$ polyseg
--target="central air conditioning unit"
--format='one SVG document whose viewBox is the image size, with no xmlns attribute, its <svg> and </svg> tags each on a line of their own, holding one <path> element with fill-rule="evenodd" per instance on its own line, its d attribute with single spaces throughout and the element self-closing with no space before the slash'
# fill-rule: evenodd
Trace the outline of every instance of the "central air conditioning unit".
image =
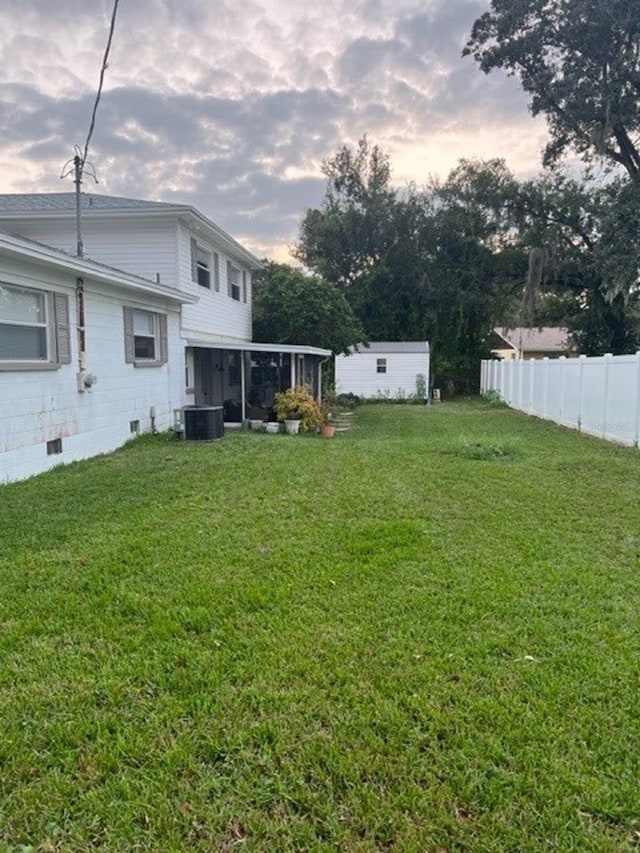
<svg viewBox="0 0 640 853">
<path fill-rule="evenodd" d="M 194 440 L 209 441 L 221 438 L 224 434 L 224 420 L 222 407 L 200 406 L 185 406 L 183 412 L 184 433 L 186 440 Z"/>
</svg>

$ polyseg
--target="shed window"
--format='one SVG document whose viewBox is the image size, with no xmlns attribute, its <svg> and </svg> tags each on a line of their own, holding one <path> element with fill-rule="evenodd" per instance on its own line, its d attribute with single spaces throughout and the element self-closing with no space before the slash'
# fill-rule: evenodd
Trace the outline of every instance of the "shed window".
<svg viewBox="0 0 640 853">
<path fill-rule="evenodd" d="M 378 374 L 385 374 L 387 371 L 387 358 L 378 358 L 376 361 L 376 370 Z"/>
</svg>

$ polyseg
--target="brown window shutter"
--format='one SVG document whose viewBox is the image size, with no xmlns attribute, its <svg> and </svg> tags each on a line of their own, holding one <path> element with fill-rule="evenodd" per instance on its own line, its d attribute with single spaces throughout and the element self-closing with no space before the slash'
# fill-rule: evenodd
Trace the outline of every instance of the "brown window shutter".
<svg viewBox="0 0 640 853">
<path fill-rule="evenodd" d="M 198 281 L 197 260 L 197 241 L 192 236 L 191 241 L 191 275 L 192 281 Z"/>
<path fill-rule="evenodd" d="M 167 318 L 166 314 L 158 314 L 159 327 L 160 347 L 160 362 L 164 364 L 168 362 L 168 341 Z"/>
<path fill-rule="evenodd" d="M 220 287 L 220 278 L 219 261 L 219 257 L 218 253 L 213 253 L 213 262 L 214 268 L 213 272 L 214 276 L 214 290 L 219 293 Z"/>
<path fill-rule="evenodd" d="M 70 329 L 69 306 L 69 299 L 66 294 L 58 293 L 53 293 L 53 306 L 55 338 L 55 361 L 60 364 L 67 364 L 71 363 L 71 350 Z"/>
<path fill-rule="evenodd" d="M 125 363 L 135 363 L 135 347 L 132 310 L 127 307 L 123 307 L 124 317 L 124 333 L 125 355 Z"/>
</svg>

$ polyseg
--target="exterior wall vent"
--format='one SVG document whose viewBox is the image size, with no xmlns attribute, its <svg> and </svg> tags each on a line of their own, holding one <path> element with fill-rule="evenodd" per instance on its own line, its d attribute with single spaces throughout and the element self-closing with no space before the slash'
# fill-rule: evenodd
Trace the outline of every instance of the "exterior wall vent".
<svg viewBox="0 0 640 853">
<path fill-rule="evenodd" d="M 62 453 L 62 438 L 56 438 L 46 442 L 47 455 L 54 455 Z"/>
</svg>

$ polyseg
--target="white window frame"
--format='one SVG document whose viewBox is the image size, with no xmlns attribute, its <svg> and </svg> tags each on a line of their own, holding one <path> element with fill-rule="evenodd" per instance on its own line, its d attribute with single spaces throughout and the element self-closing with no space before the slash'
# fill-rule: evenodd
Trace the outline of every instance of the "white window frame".
<svg viewBox="0 0 640 853">
<path fill-rule="evenodd" d="M 196 256 L 197 278 L 198 285 L 207 289 L 211 289 L 212 258 L 211 253 L 198 244 L 196 244 Z"/>
<path fill-rule="evenodd" d="M 387 374 L 387 359 L 383 357 L 376 359 L 376 374 Z"/>
<path fill-rule="evenodd" d="M 228 294 L 234 301 L 241 302 L 242 298 L 241 270 L 230 262 L 228 264 Z"/>
<path fill-rule="evenodd" d="M 137 367 L 156 367 L 165 364 L 168 360 L 167 315 L 143 308 L 130 306 L 124 306 L 124 326 L 125 362 Z M 153 339 L 153 357 L 140 356 L 136 354 L 136 338 L 141 339 Z M 144 318 L 151 321 L 152 334 L 146 335 L 136 331 L 136 315 L 140 319 Z"/>
<path fill-rule="evenodd" d="M 3 326 L 15 328 L 40 329 L 45 332 L 45 356 L 20 358 L 0 356 L 0 371 L 22 370 L 57 369 L 60 365 L 71 363 L 71 353 L 69 307 L 69 299 L 66 294 L 4 281 L 0 281 L 0 337 Z M 42 301 L 44 319 L 39 322 L 15 320 L 2 315 L 2 290 L 9 293 L 20 293 L 38 296 Z"/>
</svg>

